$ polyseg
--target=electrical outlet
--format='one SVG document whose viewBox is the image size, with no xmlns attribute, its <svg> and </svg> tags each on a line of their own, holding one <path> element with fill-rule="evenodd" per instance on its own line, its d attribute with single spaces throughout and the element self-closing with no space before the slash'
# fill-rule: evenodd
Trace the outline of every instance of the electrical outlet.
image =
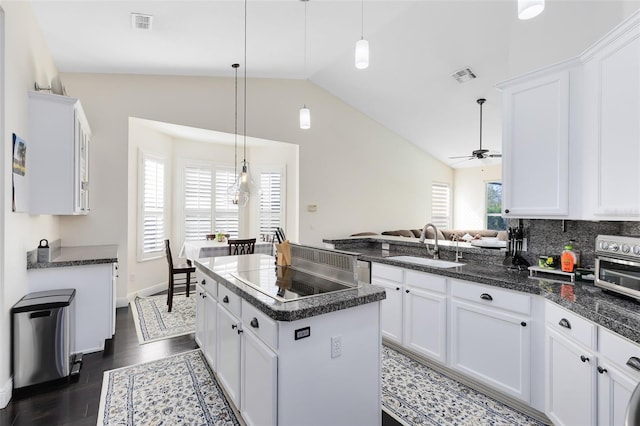
<svg viewBox="0 0 640 426">
<path fill-rule="evenodd" d="M 340 336 L 335 336 L 331 337 L 331 357 L 334 358 L 340 357 L 342 353 L 342 337 Z"/>
</svg>

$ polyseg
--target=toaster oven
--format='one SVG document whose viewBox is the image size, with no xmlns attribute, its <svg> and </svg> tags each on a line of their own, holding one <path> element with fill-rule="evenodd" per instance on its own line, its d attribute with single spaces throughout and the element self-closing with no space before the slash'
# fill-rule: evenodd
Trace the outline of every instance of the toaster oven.
<svg viewBox="0 0 640 426">
<path fill-rule="evenodd" d="M 596 240 L 595 252 L 596 256 L 595 263 L 595 285 L 604 289 L 617 293 L 628 296 L 640 301 L 640 237 L 615 236 L 605 235 L 599 235 Z"/>
</svg>

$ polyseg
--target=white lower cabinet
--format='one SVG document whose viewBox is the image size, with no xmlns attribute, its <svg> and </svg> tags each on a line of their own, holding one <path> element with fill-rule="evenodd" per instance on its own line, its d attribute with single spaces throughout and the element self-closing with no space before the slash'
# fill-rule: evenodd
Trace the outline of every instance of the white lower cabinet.
<svg viewBox="0 0 640 426">
<path fill-rule="evenodd" d="M 404 285 L 401 283 L 387 282 L 374 276 L 372 279 L 372 284 L 385 288 L 386 292 L 386 299 L 381 302 L 381 316 L 382 320 L 381 324 L 383 337 L 399 344 L 402 344 L 403 320 L 403 301 Z"/>
<path fill-rule="evenodd" d="M 242 336 L 242 377 L 241 414 L 247 425 L 277 425 L 277 356 L 275 352 L 259 340 L 260 339 L 245 326 Z"/>
<path fill-rule="evenodd" d="M 195 289 L 195 293 L 193 297 L 195 297 L 196 322 L 195 323 L 195 340 L 199 347 L 204 350 L 206 343 L 206 336 L 207 314 L 205 307 L 206 294 L 204 290 L 200 285 L 196 285 Z"/>
<path fill-rule="evenodd" d="M 217 362 L 216 364 L 217 354 L 217 302 L 210 294 L 206 293 L 203 299 L 204 303 L 204 309 L 206 312 L 206 318 L 204 326 L 204 332 L 205 338 L 203 344 L 199 346 L 203 348 L 204 354 L 212 369 L 216 372 Z"/>
<path fill-rule="evenodd" d="M 220 381 L 225 388 L 232 402 L 238 407 L 240 406 L 241 345 L 241 336 L 239 331 L 242 330 L 240 320 L 220 304 L 217 310 L 217 364 L 217 374 Z"/>
<path fill-rule="evenodd" d="M 458 281 L 451 281 L 452 297 L 450 307 L 450 366 L 459 371 L 523 401 L 529 402 L 531 389 L 531 330 L 529 312 L 517 312 L 509 311 L 503 307 L 528 307 L 529 295 L 508 292 L 504 290 Z"/>
<path fill-rule="evenodd" d="M 596 392 L 596 361 L 594 353 L 570 339 L 562 335 L 547 325 L 546 354 L 547 381 L 546 390 L 546 413 L 555 425 L 580 426 L 586 426 L 595 424 Z"/>
</svg>

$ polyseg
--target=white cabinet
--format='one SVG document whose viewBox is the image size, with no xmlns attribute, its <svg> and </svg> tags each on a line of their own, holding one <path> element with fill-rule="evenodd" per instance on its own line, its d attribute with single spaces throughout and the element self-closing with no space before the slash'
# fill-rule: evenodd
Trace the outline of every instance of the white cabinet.
<svg viewBox="0 0 640 426">
<path fill-rule="evenodd" d="M 446 292 L 446 278 L 408 270 L 406 270 L 406 285 L 404 293 L 404 345 L 411 350 L 446 364 L 447 297 Z"/>
<path fill-rule="evenodd" d="M 586 114 L 585 125 L 589 130 L 585 132 L 584 155 L 583 160 L 586 166 L 584 175 L 586 204 L 586 208 L 590 215 L 587 219 L 606 220 L 638 220 L 640 216 L 640 170 L 638 163 L 640 156 L 640 127 L 637 122 L 640 115 L 640 25 L 637 18 L 624 23 L 585 53 L 586 58 L 585 69 Z"/>
<path fill-rule="evenodd" d="M 114 333 L 113 322 L 115 314 L 114 281 L 114 271 L 117 264 L 111 263 L 32 269 L 28 269 L 28 292 L 33 292 L 60 289 L 76 288 L 75 303 L 75 346 L 77 352 L 89 353 L 104 350 L 105 339 L 111 339 Z"/>
<path fill-rule="evenodd" d="M 241 414 L 247 425 L 277 425 L 277 418 L 278 355 L 276 351 L 278 347 L 278 323 L 265 315 L 248 302 L 242 300 L 242 318 L 243 330 L 242 335 L 241 402 Z"/>
<path fill-rule="evenodd" d="M 450 325 L 450 363 L 451 367 L 504 392 L 526 402 L 530 402 L 531 380 L 531 350 L 530 295 L 522 294 L 460 281 L 450 281 L 452 291 Z"/>
<path fill-rule="evenodd" d="M 43 214 L 66 215 L 85 214 L 89 212 L 89 155 L 90 131 L 88 123 L 79 100 L 70 97 L 38 92 L 29 92 L 29 125 L 27 165 L 29 185 L 29 212 L 33 214 Z"/>
<path fill-rule="evenodd" d="M 225 388 L 231 400 L 237 407 L 240 406 L 240 383 L 241 361 L 241 335 L 240 337 L 241 324 L 239 319 L 222 306 L 218 306 L 217 321 L 218 321 L 217 334 L 217 371 L 218 377 Z"/>
<path fill-rule="evenodd" d="M 399 344 L 402 344 L 403 320 L 403 300 L 404 284 L 384 280 L 373 275 L 376 272 L 372 272 L 372 284 L 385 288 L 386 292 L 386 298 L 381 303 L 381 331 L 383 337 Z M 375 271 L 377 265 L 373 264 L 373 270 Z"/>
<path fill-rule="evenodd" d="M 205 307 L 206 294 L 204 290 L 200 285 L 196 285 L 194 297 L 195 297 L 196 323 L 195 321 L 195 340 L 201 349 L 204 349 L 206 344 L 206 336 L 207 314 Z"/>
<path fill-rule="evenodd" d="M 206 276 L 198 269 L 196 271 L 196 289 L 194 297 L 196 298 L 196 313 L 195 336 L 196 343 L 200 346 L 211 368 L 216 372 L 217 342 L 217 302 L 215 297 L 217 293 L 217 283 L 212 279 Z"/>
<path fill-rule="evenodd" d="M 204 309 L 206 312 L 206 319 L 204 327 L 204 346 L 201 346 L 204 350 L 205 357 L 213 370 L 216 371 L 217 345 L 217 303 L 211 294 L 206 293 L 204 299 Z"/>
<path fill-rule="evenodd" d="M 505 217 L 556 218 L 566 217 L 569 213 L 569 128 L 570 112 L 569 108 L 570 70 L 561 71 L 539 77 L 534 76 L 507 83 L 503 87 L 503 143 L 502 147 L 503 183 L 503 212 Z"/>
</svg>

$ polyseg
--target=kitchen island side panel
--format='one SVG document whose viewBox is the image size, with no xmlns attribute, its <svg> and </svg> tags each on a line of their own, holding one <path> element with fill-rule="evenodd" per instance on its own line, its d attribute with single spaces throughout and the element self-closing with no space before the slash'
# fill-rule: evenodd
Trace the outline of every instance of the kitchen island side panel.
<svg viewBox="0 0 640 426">
<path fill-rule="evenodd" d="M 381 424 L 381 358 L 380 301 L 291 322 L 280 322 L 278 368 L 278 426 L 304 425 L 308 426 L 371 425 Z M 332 357 L 332 337 L 341 339 L 341 356 Z M 296 340 L 296 331 L 309 327 L 309 336 Z"/>
</svg>

